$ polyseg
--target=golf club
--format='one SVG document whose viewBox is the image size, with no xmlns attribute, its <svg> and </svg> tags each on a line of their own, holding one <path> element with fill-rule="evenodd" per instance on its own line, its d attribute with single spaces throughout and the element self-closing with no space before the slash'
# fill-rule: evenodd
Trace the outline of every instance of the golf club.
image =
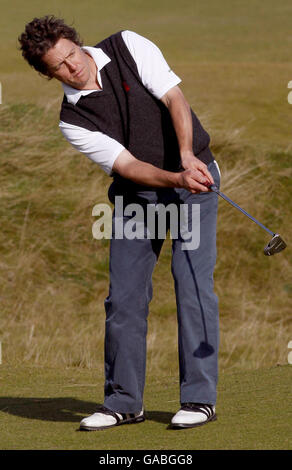
<svg viewBox="0 0 292 470">
<path fill-rule="evenodd" d="M 264 250 L 264 254 L 268 256 L 274 255 L 274 254 L 278 253 L 286 248 L 286 244 L 279 234 L 273 232 L 266 227 L 243 209 L 219 190 L 216 185 L 209 185 L 209 189 L 216 193 L 232 205 L 239 210 L 267 232 L 273 236 L 269 243 L 265 246 Z"/>
</svg>

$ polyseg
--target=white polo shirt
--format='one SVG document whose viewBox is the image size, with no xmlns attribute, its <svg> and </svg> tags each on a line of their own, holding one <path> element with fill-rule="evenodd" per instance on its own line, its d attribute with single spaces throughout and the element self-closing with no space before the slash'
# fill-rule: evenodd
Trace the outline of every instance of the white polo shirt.
<svg viewBox="0 0 292 470">
<path fill-rule="evenodd" d="M 122 37 L 133 58 L 136 63 L 139 75 L 143 84 L 157 99 L 161 99 L 163 95 L 173 87 L 179 84 L 181 80 L 170 68 L 160 50 L 154 43 L 132 31 L 122 31 Z M 60 121 L 59 126 L 64 136 L 72 145 L 76 149 L 98 164 L 107 174 L 111 174 L 113 165 L 117 157 L 126 148 L 115 140 L 104 134 L 98 131 L 90 131 L 84 128 Z M 88 47 L 82 47 L 82 49 L 89 53 L 95 61 L 97 68 L 97 76 L 98 82 L 102 89 L 102 82 L 100 74 L 100 70 L 108 64 L 111 60 L 100 48 Z M 81 90 L 75 89 L 65 84 L 62 84 L 64 91 L 69 103 L 76 104 L 80 97 L 98 91 L 96 90 Z"/>
</svg>

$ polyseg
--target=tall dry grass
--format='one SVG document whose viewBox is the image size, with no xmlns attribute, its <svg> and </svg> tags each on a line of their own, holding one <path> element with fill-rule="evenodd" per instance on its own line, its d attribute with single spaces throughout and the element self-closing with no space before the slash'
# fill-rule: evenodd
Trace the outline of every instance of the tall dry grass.
<svg viewBox="0 0 292 470">
<path fill-rule="evenodd" d="M 91 162 L 73 150 L 64 140 L 56 128 L 58 124 L 53 110 L 56 103 L 52 102 L 43 108 L 27 104 L 1 106 L 1 171 L 0 175 L 1 207 L 0 259 L 1 297 L 0 337 L 4 362 L 14 364 L 27 363 L 42 366 L 67 366 L 103 368 L 104 300 L 108 290 L 108 241 L 98 241 L 92 238 L 92 207 L 99 202 L 107 202 L 107 190 L 110 180 Z M 288 250 L 274 257 L 268 258 L 263 255 L 263 248 L 270 236 L 222 200 L 219 204 L 218 233 L 218 260 L 215 273 L 215 286 L 219 299 L 221 322 L 221 338 L 220 361 L 221 370 L 237 368 L 254 368 L 287 362 L 287 343 L 292 339 L 291 324 L 292 279 L 291 244 L 291 155 L 283 149 L 256 148 L 243 141 L 239 132 L 235 129 L 222 134 L 212 129 L 212 147 L 222 171 L 222 190 L 271 229 L 280 232 L 288 244 Z M 171 240 L 167 240 L 153 276 L 154 297 L 150 307 L 148 339 L 148 372 L 169 374 L 177 372 L 177 333 L 175 299 L 170 269 Z"/>
</svg>

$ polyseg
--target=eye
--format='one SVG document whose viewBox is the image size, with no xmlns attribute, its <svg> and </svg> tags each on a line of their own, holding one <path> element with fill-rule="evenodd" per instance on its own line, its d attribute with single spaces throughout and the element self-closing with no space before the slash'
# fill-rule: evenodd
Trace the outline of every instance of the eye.
<svg viewBox="0 0 292 470">
<path fill-rule="evenodd" d="M 61 67 L 63 64 L 61 64 L 59 65 L 55 67 L 54 67 L 52 71 L 55 72 L 59 71 Z"/>
</svg>

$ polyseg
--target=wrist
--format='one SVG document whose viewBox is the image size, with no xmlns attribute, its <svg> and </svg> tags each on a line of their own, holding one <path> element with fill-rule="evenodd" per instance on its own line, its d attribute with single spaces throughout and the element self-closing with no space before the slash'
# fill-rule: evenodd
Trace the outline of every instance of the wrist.
<svg viewBox="0 0 292 470">
<path fill-rule="evenodd" d="M 183 186 L 182 172 L 175 172 L 177 173 L 172 173 L 172 179 L 173 187 L 178 188 L 182 188 Z"/>
<path fill-rule="evenodd" d="M 181 151 L 180 153 L 182 165 L 188 167 L 192 162 L 195 158 L 195 156 L 192 150 L 183 150 L 185 151 Z"/>
<path fill-rule="evenodd" d="M 180 155 L 182 160 L 185 159 L 192 157 L 194 157 L 194 154 L 193 149 L 188 148 L 186 149 L 181 149 L 180 151 Z"/>
</svg>

